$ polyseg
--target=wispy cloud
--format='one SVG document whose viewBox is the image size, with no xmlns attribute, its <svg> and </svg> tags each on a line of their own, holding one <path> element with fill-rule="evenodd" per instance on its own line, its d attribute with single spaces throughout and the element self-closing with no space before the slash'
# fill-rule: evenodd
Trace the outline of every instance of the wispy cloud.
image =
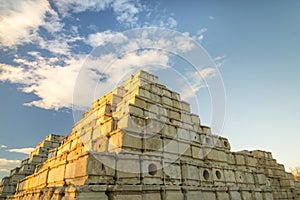
<svg viewBox="0 0 300 200">
<path fill-rule="evenodd" d="M 114 43 L 115 44 L 125 42 L 123 41 L 127 40 L 126 36 L 124 36 L 124 34 L 120 32 L 114 32 L 110 30 L 107 30 L 103 32 L 99 32 L 92 34 L 89 35 L 87 41 L 86 39 L 86 43 L 93 47 L 101 46 L 106 44 L 110 42 Z"/>
<path fill-rule="evenodd" d="M 121 0 L 105 0 L 83 1 L 63 0 L 65 1 L 58 0 L 54 0 L 55 4 L 61 14 L 65 17 L 69 15 L 73 12 L 74 13 L 78 13 L 86 11 L 102 11 L 106 9 L 111 8 L 116 15 L 116 20 L 125 25 L 129 26 L 133 26 L 137 25 L 138 18 L 137 14 L 143 10 L 143 6 L 142 5 L 139 1 Z"/>
<path fill-rule="evenodd" d="M 216 61 L 216 66 L 218 67 L 222 67 L 225 63 L 226 55 L 221 55 L 223 56 L 216 56 L 214 59 L 215 63 Z"/>
<path fill-rule="evenodd" d="M 17 66 L 1 64 L 0 67 L 0 81 L 8 81 L 12 83 L 17 83 L 23 85 L 18 88 L 25 93 L 34 93 L 41 99 L 26 103 L 24 104 L 30 106 L 35 106 L 47 109 L 57 109 L 65 107 L 71 107 L 72 103 L 72 93 L 78 73 L 84 59 L 84 57 L 75 57 L 64 60 L 63 63 L 55 57 L 46 58 L 37 53 L 32 53 L 33 61 L 19 58 L 14 60 Z"/>
<path fill-rule="evenodd" d="M 227 57 L 224 55 L 221 56 L 218 56 L 213 59 L 216 61 L 218 61 L 223 59 Z"/>
<path fill-rule="evenodd" d="M 60 33 L 59 34 L 55 34 L 55 37 L 52 39 L 44 39 L 44 38 L 40 36 L 36 37 L 35 42 L 39 47 L 39 48 L 44 49 L 50 52 L 54 55 L 61 56 L 59 55 L 71 56 L 72 52 L 72 46 L 75 42 L 79 41 L 84 40 L 84 38 L 76 34 L 71 34 L 73 33 L 68 34 Z"/>
<path fill-rule="evenodd" d="M 5 158 L 0 158 L 0 172 L 8 172 L 12 169 L 20 165 L 21 161 L 19 160 L 9 160 Z"/>
<path fill-rule="evenodd" d="M 8 147 L 7 146 L 2 144 L 0 147 L 0 149 L 4 149 Z"/>
<path fill-rule="evenodd" d="M 204 28 L 199 29 L 196 34 L 197 35 L 192 36 L 193 39 L 198 41 L 201 42 L 204 38 L 204 33 L 207 32 L 207 28 L 204 27 Z"/>
<path fill-rule="evenodd" d="M 181 89 L 180 88 L 180 92 L 182 99 L 187 100 L 188 100 L 194 97 L 198 91 L 202 88 L 207 87 L 206 83 L 207 81 L 212 79 L 213 78 L 217 75 L 217 70 L 214 68 L 210 68 L 208 67 L 196 72 L 193 72 L 187 73 L 187 76 L 189 80 L 189 85 L 183 85 Z"/>
<path fill-rule="evenodd" d="M 52 10 L 48 1 L 46 0 L 21 0 L 9 1 L 1 0 L 0 13 L 0 45 L 6 47 L 14 47 L 18 45 L 26 43 L 31 42 L 35 39 L 38 34 L 38 29 L 41 25 L 45 24 L 45 17 L 46 13 L 52 14 Z"/>
<path fill-rule="evenodd" d="M 11 152 L 25 154 L 29 154 L 36 148 L 21 148 L 17 149 L 9 149 L 5 151 Z"/>
<path fill-rule="evenodd" d="M 177 22 L 173 17 L 169 17 L 167 21 L 167 26 L 170 28 L 175 28 L 177 26 Z"/>
</svg>

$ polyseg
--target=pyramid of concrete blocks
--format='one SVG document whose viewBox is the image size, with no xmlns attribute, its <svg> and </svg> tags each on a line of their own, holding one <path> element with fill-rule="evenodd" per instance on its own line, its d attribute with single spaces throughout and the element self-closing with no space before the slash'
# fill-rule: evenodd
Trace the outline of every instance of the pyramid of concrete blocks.
<svg viewBox="0 0 300 200">
<path fill-rule="evenodd" d="M 230 142 L 225 138 L 212 133 L 210 128 L 201 124 L 199 117 L 191 112 L 189 104 L 181 100 L 179 94 L 158 83 L 158 77 L 141 70 L 132 75 L 120 86 L 93 102 L 92 108 L 85 113 L 82 119 L 72 128 L 72 133 L 62 139 L 60 145 L 49 151 L 47 159 L 42 160 L 43 164 L 35 165 L 33 171 L 25 176 L 18 178 L 16 189 L 7 191 L 6 187 L 12 178 L 4 178 L 0 187 L 0 194 L 8 199 L 49 199 L 53 200 L 68 199 L 86 199 L 121 200 L 125 199 L 166 200 L 196 200 L 200 199 L 221 200 L 256 199 L 260 200 L 283 199 L 300 199 L 300 184 L 294 180 L 292 174 L 285 172 L 284 166 L 278 163 L 272 157 L 271 153 L 259 150 L 251 151 L 230 152 Z"/>
<path fill-rule="evenodd" d="M 20 180 L 34 173 L 39 166 L 48 159 L 49 150 L 50 151 L 54 148 L 59 147 L 60 143 L 64 137 L 59 135 L 51 134 L 49 134 L 45 139 L 36 146 L 35 150 L 31 152 L 30 157 L 22 161 L 20 166 L 15 168 L 10 171 L 10 176 L 6 177 L 5 177 L 1 180 L 0 187 L 0 199 L 4 199 L 8 195 L 12 195 L 16 192 L 16 188 L 19 180 Z"/>
</svg>

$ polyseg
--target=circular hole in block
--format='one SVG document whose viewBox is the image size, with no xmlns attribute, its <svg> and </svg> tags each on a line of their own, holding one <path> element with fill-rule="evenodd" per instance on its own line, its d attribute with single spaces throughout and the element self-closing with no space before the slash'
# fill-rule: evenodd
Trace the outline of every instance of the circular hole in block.
<svg viewBox="0 0 300 200">
<path fill-rule="evenodd" d="M 227 148 L 228 146 L 228 142 L 226 141 L 224 141 L 224 147 Z"/>
<path fill-rule="evenodd" d="M 208 180 L 209 178 L 209 174 L 208 170 L 204 170 L 203 172 L 203 176 L 205 180 Z"/>
<path fill-rule="evenodd" d="M 217 170 L 216 173 L 216 177 L 219 179 L 221 179 L 221 172 Z"/>
<path fill-rule="evenodd" d="M 148 173 L 153 176 L 156 175 L 157 171 L 157 166 L 154 164 L 149 164 L 148 169 Z"/>
</svg>

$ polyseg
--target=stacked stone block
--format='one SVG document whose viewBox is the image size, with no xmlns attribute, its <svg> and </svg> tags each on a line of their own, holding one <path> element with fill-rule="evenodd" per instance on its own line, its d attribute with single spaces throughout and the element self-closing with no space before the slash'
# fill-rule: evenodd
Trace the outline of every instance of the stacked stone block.
<svg viewBox="0 0 300 200">
<path fill-rule="evenodd" d="M 61 141 L 62 140 L 64 136 L 57 135 L 53 134 L 50 134 L 40 143 L 36 146 L 35 150 L 33 150 L 28 158 L 22 161 L 20 166 L 15 168 L 11 170 L 10 175 L 11 176 L 3 178 L 0 184 L 0 199 L 4 199 L 9 195 L 11 195 L 15 193 L 18 182 L 28 176 L 34 173 L 38 169 L 40 164 L 44 163 L 48 158 L 49 151 L 50 151 L 54 148 L 59 146 Z"/>
</svg>

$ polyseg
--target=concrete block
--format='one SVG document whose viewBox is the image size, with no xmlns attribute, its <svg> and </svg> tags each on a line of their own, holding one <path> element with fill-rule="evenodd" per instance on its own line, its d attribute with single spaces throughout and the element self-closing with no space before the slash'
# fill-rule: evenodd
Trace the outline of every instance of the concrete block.
<svg viewBox="0 0 300 200">
<path fill-rule="evenodd" d="M 144 149 L 142 150 L 149 151 L 157 151 L 162 152 L 163 150 L 163 142 L 162 138 L 158 135 L 152 135 L 150 136 L 146 137 L 142 139 L 142 143 L 144 143 L 143 147 Z"/>
<path fill-rule="evenodd" d="M 250 191 L 241 191 L 241 195 L 243 200 L 252 200 L 253 199 L 252 194 L 252 192 Z"/>
<path fill-rule="evenodd" d="M 181 128 L 177 128 L 178 139 L 180 140 L 191 141 L 191 138 L 189 130 Z"/>
<path fill-rule="evenodd" d="M 125 131 L 118 131 L 111 135 L 111 136 L 109 139 L 108 150 L 109 152 L 116 151 L 121 148 L 123 147 L 127 147 L 132 149 L 133 150 L 141 150 L 142 148 L 142 141 L 141 136 L 134 133 L 135 132 Z"/>
<path fill-rule="evenodd" d="M 162 128 L 161 132 L 163 136 L 171 138 L 175 138 L 177 135 L 177 129 L 174 125 L 168 124 L 164 124 L 164 126 Z"/>
<path fill-rule="evenodd" d="M 117 162 L 116 166 L 117 170 L 117 182 L 120 184 L 139 184 L 140 182 L 140 160 L 138 155 L 132 154 L 118 154 L 117 157 Z"/>
<path fill-rule="evenodd" d="M 142 180 L 143 184 L 149 185 L 161 185 L 163 182 L 163 175 L 161 157 L 153 156 L 142 155 L 140 158 L 142 165 L 141 164 L 142 170 Z"/>
<path fill-rule="evenodd" d="M 238 200 L 242 200 L 241 194 L 237 191 L 233 190 L 234 191 L 229 191 L 230 199 Z"/>
<path fill-rule="evenodd" d="M 181 183 L 181 170 L 180 163 L 176 162 L 168 163 L 169 162 L 164 162 L 163 165 L 163 171 L 165 180 L 165 184 L 170 185 L 180 185 Z"/>
<path fill-rule="evenodd" d="M 197 166 L 190 163 L 182 163 L 181 166 L 182 178 L 182 182 L 184 185 L 188 185 L 197 186 L 200 184 L 199 170 Z"/>
</svg>

